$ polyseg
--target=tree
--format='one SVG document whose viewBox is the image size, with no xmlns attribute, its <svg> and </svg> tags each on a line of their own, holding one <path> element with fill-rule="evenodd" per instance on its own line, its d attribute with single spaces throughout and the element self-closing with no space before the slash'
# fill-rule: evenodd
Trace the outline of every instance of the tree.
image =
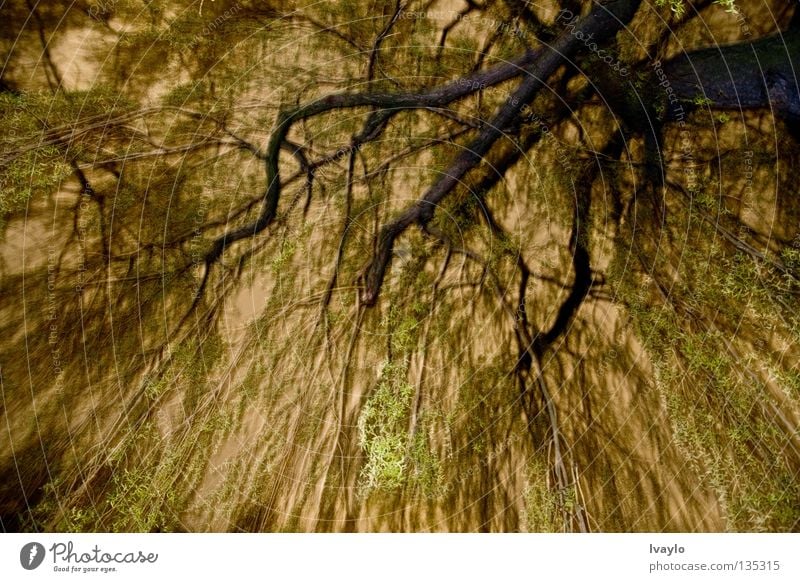
<svg viewBox="0 0 800 582">
<path fill-rule="evenodd" d="M 800 525 L 800 367 L 800 209 L 794 196 L 798 159 L 800 18 L 793 4 L 764 0 L 563 2 L 394 0 L 363 2 L 11 2 L 3 5 L 5 62 L 2 72 L 2 279 L 0 293 L 2 409 L 8 428 L 0 439 L 0 523 L 5 530 L 534 530 L 797 530 Z"/>
</svg>

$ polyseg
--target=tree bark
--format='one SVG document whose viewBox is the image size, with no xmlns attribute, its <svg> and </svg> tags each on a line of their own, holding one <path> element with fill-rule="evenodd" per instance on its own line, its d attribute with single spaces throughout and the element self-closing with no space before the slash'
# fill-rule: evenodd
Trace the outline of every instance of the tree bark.
<svg viewBox="0 0 800 582">
<path fill-rule="evenodd" d="M 597 4 L 588 15 L 571 28 L 565 30 L 543 54 L 525 69 L 525 77 L 518 87 L 487 126 L 465 149 L 455 160 L 439 180 L 412 206 L 380 231 L 374 256 L 366 271 L 362 302 L 367 305 L 373 305 L 377 298 L 390 262 L 395 239 L 410 226 L 415 223 L 424 224 L 430 220 L 436 205 L 455 189 L 469 171 L 476 166 L 519 115 L 525 106 L 531 102 L 552 75 L 574 55 L 589 48 L 589 39 L 596 43 L 612 37 L 632 18 L 640 4 L 640 0 L 614 0 L 604 4 Z"/>
<path fill-rule="evenodd" d="M 721 109 L 771 109 L 776 116 L 795 123 L 800 121 L 800 94 L 798 90 L 798 76 L 800 72 L 800 29 L 790 27 L 787 31 L 754 41 L 693 51 L 675 58 L 664 65 L 664 72 L 676 97 L 686 105 L 700 98 L 710 99 L 709 107 Z M 668 112 L 668 119 L 674 119 L 681 114 L 681 105 L 673 103 Z"/>
</svg>

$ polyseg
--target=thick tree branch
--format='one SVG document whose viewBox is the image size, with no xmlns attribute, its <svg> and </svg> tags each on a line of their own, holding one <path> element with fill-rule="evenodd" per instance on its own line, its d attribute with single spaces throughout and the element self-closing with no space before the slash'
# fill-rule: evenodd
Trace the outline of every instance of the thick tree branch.
<svg viewBox="0 0 800 582">
<path fill-rule="evenodd" d="M 800 95 L 798 91 L 798 73 L 800 69 L 800 29 L 790 27 L 788 31 L 747 43 L 743 43 L 694 51 L 681 55 L 665 64 L 663 70 L 669 82 L 669 86 L 680 103 L 673 100 L 668 111 L 669 118 L 680 118 L 687 104 L 699 98 L 709 99 L 709 107 L 736 110 L 762 108 L 771 108 L 775 115 L 792 122 L 800 122 Z"/>
<path fill-rule="evenodd" d="M 531 102 L 550 76 L 573 55 L 586 45 L 578 38 L 594 37 L 598 42 L 611 36 L 632 18 L 639 4 L 639 0 L 618 0 L 604 4 L 599 4 L 571 30 L 563 32 L 553 45 L 535 52 L 542 55 L 525 68 L 525 78 L 489 124 L 462 152 L 451 165 L 440 180 L 431 187 L 421 199 L 380 231 L 374 256 L 366 271 L 364 290 L 362 300 L 367 306 L 375 303 L 387 269 L 390 263 L 395 239 L 413 223 L 425 224 L 430 220 L 437 204 L 456 188 L 468 171 L 475 167 L 519 115 L 524 106 Z"/>
<path fill-rule="evenodd" d="M 521 75 L 528 66 L 548 54 L 543 50 L 527 51 L 515 59 L 424 92 L 416 93 L 341 93 L 327 96 L 301 106 L 280 112 L 266 152 L 267 188 L 261 213 L 254 222 L 224 234 L 215 240 L 206 256 L 206 263 L 210 266 L 220 257 L 225 248 L 237 241 L 254 236 L 264 230 L 275 218 L 281 191 L 279 164 L 279 154 L 285 143 L 291 127 L 299 121 L 335 110 L 363 107 L 372 107 L 378 109 L 370 115 L 355 143 L 360 145 L 374 139 L 393 115 L 402 110 L 445 106 L 454 101 Z M 618 3 L 629 3 L 633 0 L 618 0 Z"/>
</svg>

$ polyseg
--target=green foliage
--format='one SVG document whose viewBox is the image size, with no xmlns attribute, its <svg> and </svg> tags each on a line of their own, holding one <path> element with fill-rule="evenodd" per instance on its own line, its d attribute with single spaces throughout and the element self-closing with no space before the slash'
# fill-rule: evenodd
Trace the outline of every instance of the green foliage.
<svg viewBox="0 0 800 582">
<path fill-rule="evenodd" d="M 671 11 L 675 13 L 678 17 L 682 16 L 685 12 L 686 8 L 684 0 L 656 0 L 656 6 L 663 7 L 668 5 Z"/>
<path fill-rule="evenodd" d="M 769 354 L 759 354 L 758 342 L 750 347 L 745 360 L 736 352 L 737 343 L 727 325 L 748 329 L 770 329 L 785 336 L 790 333 L 779 301 L 793 301 L 786 281 L 744 253 L 727 251 L 712 243 L 684 250 L 668 303 L 654 305 L 647 278 L 634 285 L 630 277 L 622 281 L 613 276 L 615 287 L 627 301 L 631 320 L 656 369 L 656 382 L 666 404 L 676 444 L 690 465 L 716 492 L 731 531 L 783 531 L 791 528 L 796 516 L 797 483 L 786 489 L 793 476 L 792 467 L 783 456 L 773 453 L 787 447 L 787 435 L 775 424 L 769 401 L 773 398 L 766 384 L 753 368 L 754 361 L 769 359 Z M 791 386 L 791 372 L 780 375 L 788 394 L 797 393 Z M 705 224 L 692 218 L 692 229 L 703 229 Z"/>
<path fill-rule="evenodd" d="M 59 476 L 42 486 L 42 501 L 33 508 L 31 529 L 43 531 L 53 531 L 69 533 L 89 532 L 93 530 L 98 518 L 96 507 L 64 506 L 63 501 L 59 496 L 64 487 L 63 478 Z M 55 523 L 51 523 L 54 516 L 57 516 Z"/>
<path fill-rule="evenodd" d="M 0 146 L 0 226 L 10 216 L 23 211 L 33 198 L 44 198 L 56 194 L 73 172 L 72 163 L 79 162 L 92 146 L 89 137 L 69 140 L 70 132 L 78 132 L 101 119 L 109 119 L 130 109 L 133 104 L 107 86 L 99 85 L 90 90 L 53 94 L 42 92 L 0 93 L 0 132 L 3 136 Z"/>
<path fill-rule="evenodd" d="M 686 11 L 686 0 L 656 0 L 656 6 L 663 7 L 668 5 L 670 9 L 675 15 L 679 17 L 683 16 Z M 714 4 L 724 8 L 727 13 L 738 14 L 738 9 L 736 6 L 736 0 L 714 0 Z"/>
<path fill-rule="evenodd" d="M 780 257 L 788 269 L 796 273 L 800 273 L 800 248 L 792 247 L 787 247 L 782 249 Z"/>
<path fill-rule="evenodd" d="M 430 423 L 424 415 L 419 421 L 419 426 L 411 443 L 410 460 L 412 469 L 410 476 L 411 480 L 420 490 L 423 495 L 428 498 L 437 498 L 441 492 L 443 473 L 442 465 L 439 458 L 432 452 L 428 436 L 428 428 Z"/>
<path fill-rule="evenodd" d="M 169 476 L 168 471 L 174 471 L 179 468 L 175 465 L 174 452 L 166 458 L 167 464 L 154 475 L 145 470 L 137 469 L 122 469 L 114 472 L 112 484 L 113 490 L 107 501 L 114 514 L 115 518 L 111 524 L 111 531 L 135 531 L 139 532 L 170 531 L 176 524 L 174 517 L 161 509 L 163 505 L 174 506 L 177 500 L 176 493 L 173 487 L 163 488 L 165 484 L 162 480 Z"/>
<path fill-rule="evenodd" d="M 167 377 L 164 376 L 160 378 L 151 378 L 146 381 L 144 387 L 144 395 L 150 400 L 155 401 L 170 388 L 170 383 Z"/>
<path fill-rule="evenodd" d="M 528 464 L 526 472 L 526 486 L 524 492 L 524 514 L 523 518 L 526 531 L 538 533 L 558 533 L 566 530 L 561 511 L 561 497 L 549 487 L 547 481 L 547 475 L 548 469 L 545 463 L 537 458 Z"/>
<path fill-rule="evenodd" d="M 4 136 L 0 153 L 0 225 L 9 215 L 22 211 L 34 195 L 54 194 L 60 184 L 71 172 L 70 166 L 64 159 L 62 151 L 54 144 L 36 148 L 31 142 L 43 129 L 37 115 L 42 99 L 41 95 L 16 95 L 4 92 L 0 94 L 0 130 Z"/>
<path fill-rule="evenodd" d="M 714 0 L 714 4 L 718 5 L 724 8 L 726 12 L 733 14 L 738 14 L 739 11 L 736 5 L 736 0 Z"/>
<path fill-rule="evenodd" d="M 54 194 L 63 180 L 71 174 L 72 170 L 70 166 L 61 159 L 60 153 L 56 147 L 46 147 L 24 153 L 3 168 L 3 172 L 0 176 L 0 222 L 5 217 L 23 211 L 34 195 L 47 195 Z"/>
<path fill-rule="evenodd" d="M 333 523 L 352 510 L 345 459 L 362 459 L 357 484 L 366 513 L 387 500 L 418 504 L 407 515 L 461 514 L 514 515 L 524 504 L 522 530 L 563 532 L 579 498 L 575 486 L 553 492 L 548 458 L 533 457 L 523 479 L 497 479 L 516 463 L 508 439 L 545 433 L 543 414 L 526 424 L 519 407 L 514 316 L 520 254 L 531 268 L 527 299 L 532 328 L 554 314 L 570 280 L 566 242 L 573 213 L 574 181 L 588 153 L 612 132 L 595 100 L 580 95 L 567 120 L 557 121 L 555 95 L 542 93 L 533 104 L 551 130 L 529 118 L 519 135 L 506 135 L 502 146 L 517 147 L 534 131 L 541 139 L 498 188 L 476 193 L 473 186 L 494 167 L 496 149 L 455 194 L 440 202 L 432 225 L 479 258 L 455 253 L 439 277 L 447 246 L 415 227 L 401 234 L 377 307 L 364 310 L 356 298 L 377 230 L 427 189 L 476 133 L 446 137 L 463 126 L 441 113 L 474 121 L 490 119 L 519 81 L 515 80 L 439 110 L 400 111 L 378 139 L 357 151 L 353 187 L 345 197 L 345 157 L 318 169 L 306 209 L 302 170 L 287 150 L 280 154 L 283 194 L 275 223 L 257 237 L 229 248 L 213 269 L 200 310 L 178 334 L 172 328 L 193 299 L 197 275 L 186 271 L 189 258 L 200 264 L 211 239 L 256 217 L 264 197 L 264 161 L 260 155 L 280 108 L 341 91 L 397 92 L 428 88 L 472 71 L 493 24 L 510 21 L 509 3 L 483 3 L 481 23 L 466 18 L 452 26 L 440 59 L 435 58 L 445 20 L 401 18 L 383 42 L 372 80 L 365 79 L 369 51 L 396 3 L 208 2 L 138 2 L 119 0 L 95 25 L 111 40 L 97 49 L 106 60 L 98 76 L 109 84 L 86 91 L 1 93 L 0 219 L 56 193 L 81 163 L 104 202 L 93 205 L 93 235 L 103 223 L 110 229 L 111 261 L 93 246 L 86 271 L 96 295 L 82 297 L 72 340 L 79 348 L 95 337 L 90 380 L 109 378 L 127 422 L 110 415 L 62 431 L 83 430 L 91 452 L 111 441 L 108 457 L 92 457 L 81 467 L 97 481 L 76 485 L 75 467 L 63 452 L 58 477 L 46 485 L 31 529 L 166 531 L 215 521 L 213 527 L 290 530 Z M 661 285 L 629 271 L 631 254 L 619 257 L 611 280 L 650 356 L 677 447 L 701 483 L 717 494 L 731 529 L 788 529 L 796 515 L 797 483 L 784 455 L 786 436 L 767 412 L 769 390 L 754 368 L 768 369 L 789 399 L 800 395 L 800 373 L 769 353 L 769 339 L 789 343 L 800 339 L 796 281 L 721 245 L 703 246 L 709 226 L 688 221 L 693 250 L 673 254 L 665 247 L 651 274 Z M 313 162 L 350 143 L 371 110 L 367 107 L 327 113 L 294 126 L 289 136 Z M 576 325 L 547 371 L 559 380 L 570 374 L 574 356 L 591 362 L 595 347 Z M 557 395 L 566 440 L 587 429 L 567 381 Z M 605 247 L 595 242 L 607 232 L 582 228 L 598 279 L 586 303 L 611 299 L 601 286 Z M 503 32 L 491 40 L 483 67 L 516 56 L 526 43 L 517 34 Z M 694 206 L 730 220 L 706 175 L 694 184 Z M 644 245 L 653 216 L 630 222 L 646 234 L 616 242 L 621 255 Z M 235 321 L 240 292 L 253 291 L 254 321 Z M 491 233 L 479 217 L 485 201 L 510 234 Z M 610 481 L 616 470 L 608 455 L 585 469 Z M 616 351 L 598 350 L 616 374 L 630 371 Z M 656 0 L 680 16 L 687 13 L 685 0 Z M 797 272 L 800 254 L 786 248 L 779 258 Z M 229 345 L 216 331 L 216 324 L 240 333 Z M 367 527 L 397 527 L 384 512 Z M 626 168 L 628 158 L 600 159 L 603 166 Z M 605 510 L 605 491 L 591 491 L 589 499 Z M 566 92 L 575 97 L 584 81 L 573 79 Z M 259 153 L 242 147 L 227 130 L 247 140 Z M 360 395 L 360 408 L 353 413 L 348 395 Z M 351 227 L 335 265 L 343 227 Z M 607 219 L 598 198 L 596 223 Z M 635 87 L 647 91 L 647 76 L 642 74 Z M 607 411 L 615 402 L 601 402 L 593 409 Z M 474 527 L 454 519 L 446 527 Z M 438 139 L 429 149 L 410 151 Z"/>
<path fill-rule="evenodd" d="M 374 391 L 363 406 L 358 422 L 359 442 L 366 456 L 366 461 L 362 469 L 360 487 L 367 493 L 375 489 L 392 490 L 404 485 L 407 476 L 407 455 L 409 443 L 407 429 L 414 391 L 413 387 L 407 380 L 407 362 L 399 363 L 385 362 L 378 383 Z"/>
<path fill-rule="evenodd" d="M 692 103 L 697 106 L 700 107 L 710 106 L 714 104 L 713 100 L 704 95 L 697 95 L 692 99 Z"/>
</svg>

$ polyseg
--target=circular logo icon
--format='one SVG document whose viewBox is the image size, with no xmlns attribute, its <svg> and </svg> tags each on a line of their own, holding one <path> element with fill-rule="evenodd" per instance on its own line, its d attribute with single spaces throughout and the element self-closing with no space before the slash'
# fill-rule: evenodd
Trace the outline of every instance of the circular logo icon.
<svg viewBox="0 0 800 582">
<path fill-rule="evenodd" d="M 20 562 L 23 568 L 27 570 L 33 570 L 40 566 L 45 557 L 45 549 L 42 544 L 35 542 L 30 542 L 23 546 L 20 552 Z"/>
</svg>

